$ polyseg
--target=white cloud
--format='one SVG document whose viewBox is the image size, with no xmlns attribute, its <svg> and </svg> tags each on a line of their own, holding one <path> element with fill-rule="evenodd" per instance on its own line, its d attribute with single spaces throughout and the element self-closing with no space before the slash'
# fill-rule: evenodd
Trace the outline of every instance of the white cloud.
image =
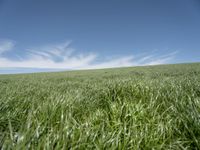
<svg viewBox="0 0 200 150">
<path fill-rule="evenodd" d="M 168 54 L 160 56 L 158 56 L 155 54 L 151 54 L 136 58 L 132 55 L 133 56 L 123 56 L 116 58 L 112 58 L 109 60 L 102 60 L 101 62 L 97 63 L 96 61 L 99 56 L 96 54 L 92 53 L 82 54 L 84 53 L 75 54 L 74 52 L 75 50 L 70 47 L 70 42 L 60 43 L 62 44 L 49 45 L 30 49 L 26 50 L 26 57 L 22 59 L 18 60 L 13 60 L 6 57 L 0 56 L 0 67 L 8 68 L 9 67 L 19 67 L 34 68 L 65 69 L 91 69 L 102 68 L 123 67 L 143 65 L 152 65 L 168 63 L 173 59 L 177 52 L 175 52 Z M 7 51 L 12 49 L 14 45 L 12 42 L 3 42 L 3 44 L 0 43 L 0 51 L 1 53 L 5 53 Z"/>
<path fill-rule="evenodd" d="M 103 62 L 95 64 L 90 64 L 86 66 L 81 67 L 80 69 L 93 69 L 108 68 L 121 67 L 125 67 L 132 66 L 136 65 L 133 60 L 135 58 L 132 56 L 124 56 L 122 57 L 113 59 Z"/>
<path fill-rule="evenodd" d="M 3 53 L 8 51 L 11 50 L 14 46 L 14 42 L 9 40 L 0 40 L 0 54 L 4 54 Z"/>
<path fill-rule="evenodd" d="M 168 62 L 169 62 L 174 59 L 174 58 L 178 52 L 179 51 L 173 51 L 175 52 L 171 52 L 171 53 L 159 56 L 160 57 L 157 56 L 155 60 L 155 56 L 153 57 L 154 59 L 152 59 L 145 64 L 143 65 L 151 65 L 164 64 Z"/>
</svg>

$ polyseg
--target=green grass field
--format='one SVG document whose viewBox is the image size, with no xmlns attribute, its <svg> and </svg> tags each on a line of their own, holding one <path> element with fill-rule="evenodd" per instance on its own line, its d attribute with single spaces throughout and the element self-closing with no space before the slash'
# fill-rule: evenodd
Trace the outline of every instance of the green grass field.
<svg viewBox="0 0 200 150">
<path fill-rule="evenodd" d="M 41 73 L 29 74 L 7 75 L 0 75 L 0 145 L 2 149 L 59 149 L 137 149 L 200 149 L 200 63 L 192 64 L 166 65 L 143 67 L 137 67 L 81 71 L 72 71 L 56 73 Z"/>
</svg>

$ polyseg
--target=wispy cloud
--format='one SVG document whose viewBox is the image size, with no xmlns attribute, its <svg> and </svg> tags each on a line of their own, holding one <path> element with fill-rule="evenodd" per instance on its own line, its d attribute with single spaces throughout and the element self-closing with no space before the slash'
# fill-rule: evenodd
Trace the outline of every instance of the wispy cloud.
<svg viewBox="0 0 200 150">
<path fill-rule="evenodd" d="M 147 54 L 138 58 L 133 55 L 129 56 L 123 56 L 116 58 L 110 58 L 110 60 L 105 60 L 105 59 L 97 63 L 97 59 L 99 58 L 99 55 L 95 53 L 90 53 L 84 54 L 82 53 L 76 54 L 74 49 L 69 45 L 72 43 L 67 41 L 63 43 L 43 46 L 36 48 L 27 49 L 26 51 L 26 55 L 27 56 L 22 59 L 18 60 L 14 60 L 9 58 L 2 55 L 0 55 L 0 67 L 6 68 L 13 67 L 37 68 L 62 69 L 92 69 L 101 68 L 122 67 L 129 66 L 148 65 L 152 65 L 168 63 L 174 58 L 177 53 L 178 52 L 174 52 L 167 54 L 162 55 L 152 54 Z M 14 51 L 13 46 L 14 48 L 14 42 L 5 41 L 1 43 L 0 44 L 0 54 L 5 53 L 10 50 Z"/>
<path fill-rule="evenodd" d="M 13 46 L 14 48 L 15 43 L 13 41 L 9 40 L 0 40 L 0 55 L 10 50 L 12 50 Z"/>
<path fill-rule="evenodd" d="M 164 64 L 171 61 L 172 60 L 173 60 L 178 52 L 179 51 L 175 51 L 173 52 L 159 56 L 152 56 L 151 58 L 147 59 L 147 62 L 143 64 L 146 65 L 151 65 Z"/>
</svg>

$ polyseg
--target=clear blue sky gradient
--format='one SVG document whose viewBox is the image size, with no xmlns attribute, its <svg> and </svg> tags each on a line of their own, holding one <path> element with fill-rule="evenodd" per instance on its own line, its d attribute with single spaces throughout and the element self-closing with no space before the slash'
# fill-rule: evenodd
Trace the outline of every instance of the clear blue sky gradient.
<svg viewBox="0 0 200 150">
<path fill-rule="evenodd" d="M 117 55 L 115 56 L 137 54 L 151 52 L 156 50 L 158 54 L 169 53 L 174 51 L 178 51 L 177 55 L 171 63 L 194 62 L 200 62 L 200 0 L 115 0 L 0 0 L 0 39 L 7 39 L 16 41 L 15 51 L 7 54 L 9 58 L 14 58 L 16 53 L 22 56 L 24 55 L 24 50 L 28 47 L 35 47 L 49 43 L 61 42 L 67 40 L 71 40 L 73 47 L 77 50 L 76 53 L 94 52 L 100 54 L 101 57 L 105 57 L 111 55 Z"/>
</svg>

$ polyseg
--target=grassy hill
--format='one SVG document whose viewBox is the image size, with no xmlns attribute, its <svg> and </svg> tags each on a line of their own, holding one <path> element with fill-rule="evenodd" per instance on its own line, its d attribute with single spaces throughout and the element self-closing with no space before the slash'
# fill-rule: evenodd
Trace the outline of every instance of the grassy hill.
<svg viewBox="0 0 200 150">
<path fill-rule="evenodd" d="M 54 73 L 41 73 L 29 74 L 7 75 L 0 75 L 0 146 L 4 149 L 103 149 L 200 149 L 200 63 L 192 64 L 166 65 L 143 67 L 137 67 L 81 71 L 74 71 Z"/>
</svg>

